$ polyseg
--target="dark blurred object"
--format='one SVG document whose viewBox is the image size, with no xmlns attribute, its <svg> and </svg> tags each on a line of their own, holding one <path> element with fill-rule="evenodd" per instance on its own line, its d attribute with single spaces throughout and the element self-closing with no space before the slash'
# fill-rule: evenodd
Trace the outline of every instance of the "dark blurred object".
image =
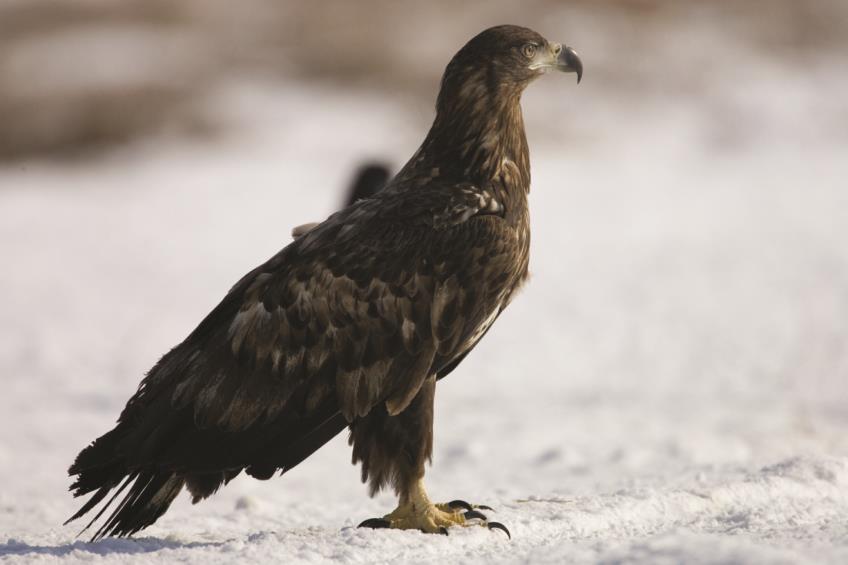
<svg viewBox="0 0 848 565">
<path fill-rule="evenodd" d="M 354 176 L 352 182 L 347 191 L 347 197 L 342 208 L 349 206 L 362 199 L 368 198 L 383 188 L 390 178 L 390 172 L 388 167 L 382 164 L 372 162 L 361 165 Z M 313 228 L 319 224 L 319 222 L 310 222 L 310 223 L 299 225 L 292 229 L 292 237 L 296 239 L 307 233 Z"/>
<path fill-rule="evenodd" d="M 382 164 L 376 163 L 368 163 L 363 165 L 359 168 L 349 189 L 347 199 L 344 205 L 345 207 L 349 206 L 359 200 L 367 198 L 371 196 L 383 188 L 389 180 L 390 172 L 388 167 Z"/>
</svg>

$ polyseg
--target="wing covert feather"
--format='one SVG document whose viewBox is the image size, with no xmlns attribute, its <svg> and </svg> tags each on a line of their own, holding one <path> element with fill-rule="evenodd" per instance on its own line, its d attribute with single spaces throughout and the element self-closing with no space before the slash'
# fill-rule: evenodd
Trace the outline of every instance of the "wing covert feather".
<svg viewBox="0 0 848 565">
<path fill-rule="evenodd" d="M 373 407 L 383 402 L 391 415 L 407 408 L 427 377 L 447 361 L 461 355 L 469 334 L 487 315 L 477 303 L 497 300 L 488 281 L 497 279 L 498 257 L 504 254 L 491 240 L 504 237 L 501 219 L 493 215 L 472 221 L 485 203 L 473 195 L 424 190 L 414 195 L 387 194 L 380 199 L 365 200 L 330 217 L 240 280 L 190 336 L 155 365 L 121 418 L 143 418 L 141 407 L 154 401 L 169 402 L 174 409 L 190 409 L 196 430 L 218 430 L 232 434 L 233 444 L 226 456 L 232 465 L 249 464 L 247 449 L 236 440 L 241 434 L 269 428 L 262 441 L 270 445 L 284 435 L 286 423 L 316 417 L 321 422 L 338 410 L 348 423 L 369 413 Z M 170 446 L 169 457 L 180 459 L 179 446 Z M 191 434 L 183 438 L 188 449 Z"/>
</svg>

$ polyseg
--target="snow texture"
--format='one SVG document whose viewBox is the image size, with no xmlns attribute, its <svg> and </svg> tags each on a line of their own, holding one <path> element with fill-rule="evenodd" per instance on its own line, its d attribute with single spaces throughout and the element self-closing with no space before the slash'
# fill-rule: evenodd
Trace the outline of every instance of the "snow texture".
<svg viewBox="0 0 848 565">
<path fill-rule="evenodd" d="M 94 161 L 17 163 L 0 169 L 0 372 L 5 391 L 0 400 L 0 559 L 5 563 L 524 563 L 848 563 L 848 176 L 846 78 L 821 65 L 800 82 L 782 67 L 744 59 L 741 52 L 721 91 L 694 100 L 661 93 L 642 99 L 593 86 L 589 71 L 581 87 L 558 75 L 530 87 L 524 102 L 533 163 L 533 276 L 528 286 L 461 368 L 440 384 L 437 396 L 435 457 L 426 479 L 435 500 L 462 498 L 496 507 L 492 517 L 510 526 L 514 539 L 481 528 L 453 529 L 448 537 L 354 528 L 360 520 L 389 512 L 395 502 L 388 493 L 369 500 L 341 436 L 287 476 L 261 482 L 242 477 L 197 507 L 183 494 L 164 518 L 136 538 L 89 543 L 75 538 L 79 525 L 60 526 L 79 504 L 67 492 L 66 469 L 79 449 L 109 428 L 142 376 L 161 354 L 184 337 L 239 277 L 288 242 L 291 227 L 327 216 L 337 204 L 348 176 L 363 157 L 391 158 L 398 164 L 415 149 L 430 118 L 369 91 L 340 92 L 324 87 L 246 83 L 220 91 L 208 101 L 239 130 L 207 144 L 158 139 Z"/>
</svg>

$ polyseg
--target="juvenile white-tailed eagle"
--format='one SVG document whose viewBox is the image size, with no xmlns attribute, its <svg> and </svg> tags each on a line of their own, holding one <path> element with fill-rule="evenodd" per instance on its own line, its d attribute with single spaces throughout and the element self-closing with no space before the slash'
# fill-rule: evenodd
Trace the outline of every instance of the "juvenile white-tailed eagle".
<svg viewBox="0 0 848 565">
<path fill-rule="evenodd" d="M 530 183 L 529 156 L 519 101 L 529 82 L 551 69 L 582 74 L 582 65 L 575 51 L 519 26 L 500 26 L 486 30 L 469 41 L 449 62 L 442 80 L 435 121 L 420 148 L 383 190 L 346 208 L 305 232 L 272 258 L 243 277 L 189 336 L 154 365 L 122 412 L 116 427 L 82 450 L 69 470 L 75 497 L 93 493 L 71 521 L 107 500 L 88 526 L 109 511 L 93 538 L 130 535 L 156 522 L 185 486 L 195 502 L 210 496 L 242 471 L 261 480 L 290 470 L 348 426 L 354 462 L 362 462 L 362 477 L 373 493 L 390 485 L 400 498 L 398 508 L 383 518 L 367 520 L 362 525 L 443 532 L 452 525 L 482 524 L 506 530 L 463 501 L 434 505 L 426 494 L 423 482 L 425 464 L 432 452 L 433 401 L 437 381 L 454 370 L 510 302 L 527 275 L 530 231 L 527 199 Z"/>
</svg>

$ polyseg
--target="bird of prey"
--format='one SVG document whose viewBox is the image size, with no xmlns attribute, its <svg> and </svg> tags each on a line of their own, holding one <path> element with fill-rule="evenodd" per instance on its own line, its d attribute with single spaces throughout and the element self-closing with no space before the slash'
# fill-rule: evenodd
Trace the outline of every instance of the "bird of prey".
<svg viewBox="0 0 848 565">
<path fill-rule="evenodd" d="M 354 460 L 373 493 L 390 486 L 400 499 L 396 509 L 382 518 L 366 520 L 362 525 L 446 533 L 451 525 L 487 525 L 505 530 L 464 501 L 435 505 L 426 494 L 423 478 L 433 443 L 433 402 L 438 380 L 450 374 L 478 343 L 527 277 L 530 234 L 528 204 L 530 181 L 529 157 L 520 104 L 521 93 L 530 82 L 550 70 L 583 73 L 577 52 L 525 28 L 507 25 L 486 29 L 463 46 L 446 66 L 437 100 L 435 120 L 424 141 L 402 170 L 380 191 L 328 217 L 239 280 L 184 341 L 165 354 L 146 375 L 120 415 L 116 426 L 80 452 L 69 470 L 74 496 L 92 495 L 70 520 L 83 516 L 106 500 L 86 529 L 107 512 L 93 539 L 109 535 L 128 536 L 154 523 L 185 487 L 195 503 L 208 497 L 243 471 L 261 480 L 293 468 L 347 427 Z"/>
</svg>

